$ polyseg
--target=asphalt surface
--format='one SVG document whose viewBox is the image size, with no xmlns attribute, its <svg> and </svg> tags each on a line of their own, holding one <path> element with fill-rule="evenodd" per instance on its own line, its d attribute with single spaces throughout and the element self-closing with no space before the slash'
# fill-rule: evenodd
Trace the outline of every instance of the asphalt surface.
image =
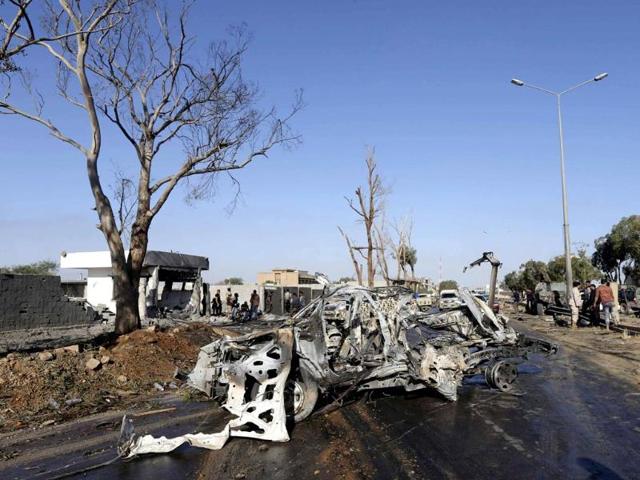
<svg viewBox="0 0 640 480">
<path fill-rule="evenodd" d="M 637 380 L 614 377 L 602 366 L 594 361 L 592 353 L 562 345 L 559 354 L 550 358 L 537 358 L 520 367 L 519 394 L 505 394 L 490 390 L 479 381 L 462 386 L 458 402 L 449 403 L 430 393 L 410 396 L 378 394 L 370 398 L 364 397 L 327 415 L 317 415 L 295 427 L 290 443 L 276 444 L 247 439 L 232 439 L 221 451 L 206 451 L 184 446 L 169 454 L 146 456 L 126 462 L 118 460 L 108 465 L 69 477 L 95 479 L 269 478 L 274 479 L 442 478 L 543 479 L 549 478 L 602 479 L 640 479 L 640 393 Z M 51 478 L 100 464 L 114 458 L 121 413 L 112 412 L 57 426 L 0 438 L 0 479 Z M 170 411 L 134 417 L 137 432 L 169 436 L 198 431 L 217 431 L 228 419 L 213 402 L 184 402 L 169 398 L 160 408 L 176 408 Z"/>
</svg>

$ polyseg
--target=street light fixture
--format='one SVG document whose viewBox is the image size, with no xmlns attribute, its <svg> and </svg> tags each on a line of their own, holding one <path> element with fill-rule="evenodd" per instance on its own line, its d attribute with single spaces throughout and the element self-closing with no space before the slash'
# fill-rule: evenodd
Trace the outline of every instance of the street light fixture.
<svg viewBox="0 0 640 480">
<path fill-rule="evenodd" d="M 561 92 L 552 91 L 541 87 L 526 83 L 516 78 L 511 79 L 511 83 L 520 87 L 525 86 L 555 96 L 557 105 L 560 148 L 560 160 L 563 214 L 563 225 L 564 247 L 566 278 L 566 296 L 567 304 L 572 290 L 573 279 L 571 261 L 569 224 L 565 172 L 565 161 L 563 131 L 561 108 L 561 96 L 591 82 L 597 82 L 602 80 L 608 76 L 608 73 L 601 73 L 590 79 L 582 82 Z"/>
</svg>

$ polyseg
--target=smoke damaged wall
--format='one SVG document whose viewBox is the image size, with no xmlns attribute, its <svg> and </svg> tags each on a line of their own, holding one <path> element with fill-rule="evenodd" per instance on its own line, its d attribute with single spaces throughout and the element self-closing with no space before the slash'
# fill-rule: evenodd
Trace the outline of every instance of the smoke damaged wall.
<svg viewBox="0 0 640 480">
<path fill-rule="evenodd" d="M 59 276 L 0 274 L 0 332 L 51 327 L 62 327 L 91 325 L 97 322 L 97 315 L 93 310 L 70 300 L 64 295 Z"/>
</svg>

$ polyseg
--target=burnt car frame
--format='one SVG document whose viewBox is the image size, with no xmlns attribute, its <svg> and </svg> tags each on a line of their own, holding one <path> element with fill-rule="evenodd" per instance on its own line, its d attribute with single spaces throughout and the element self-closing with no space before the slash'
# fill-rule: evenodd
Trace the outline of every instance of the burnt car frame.
<svg viewBox="0 0 640 480">
<path fill-rule="evenodd" d="M 483 374 L 489 386 L 503 390 L 510 389 L 517 376 L 516 365 L 532 353 L 552 354 L 558 350 L 556 345 L 518 333 L 509 325 L 506 316 L 494 314 L 488 306 L 465 289 L 460 289 L 459 294 L 465 304 L 453 311 L 425 313 L 420 311 L 411 291 L 402 287 L 367 288 L 343 286 L 326 289 L 324 294 L 313 301 L 281 326 L 234 337 L 228 336 L 202 348 L 195 370 L 190 375 L 190 384 L 208 395 L 225 400 L 225 408 L 236 414 L 262 410 L 259 402 L 274 400 L 278 393 L 274 384 L 285 384 L 282 402 L 287 414 L 296 421 L 301 421 L 312 413 L 319 397 L 323 394 L 400 387 L 407 391 L 432 388 L 449 400 L 455 401 L 464 376 Z M 277 412 L 271 409 L 267 415 L 257 415 L 248 423 L 263 433 Z"/>
<path fill-rule="evenodd" d="M 556 345 L 520 334 L 510 327 L 506 317 L 494 314 L 488 306 L 464 289 L 460 289 L 460 298 L 466 303 L 458 309 L 431 313 L 420 312 L 412 292 L 402 287 L 389 287 L 377 289 L 344 286 L 330 289 L 291 318 L 274 328 L 258 328 L 244 335 L 230 329 L 225 336 L 202 348 L 195 367 L 189 376 L 190 385 L 222 401 L 222 406 L 234 416 L 221 431 L 213 433 L 190 433 L 173 438 L 136 435 L 131 420 L 124 416 L 118 448 L 119 456 L 127 458 L 142 454 L 171 452 L 183 444 L 218 450 L 232 437 L 245 437 L 284 442 L 289 440 L 288 421 L 302 421 L 312 413 L 320 394 L 337 394 L 339 399 L 349 392 L 397 387 L 410 391 L 432 388 L 449 400 L 455 401 L 464 376 L 483 374 L 488 384 L 501 390 L 509 390 L 517 376 L 516 364 L 535 352 L 550 354 L 557 351 Z"/>
</svg>

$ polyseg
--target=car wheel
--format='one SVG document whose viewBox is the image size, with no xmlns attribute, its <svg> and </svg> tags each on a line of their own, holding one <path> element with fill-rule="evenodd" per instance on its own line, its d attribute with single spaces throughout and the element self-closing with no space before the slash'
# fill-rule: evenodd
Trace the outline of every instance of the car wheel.
<svg viewBox="0 0 640 480">
<path fill-rule="evenodd" d="M 287 408 L 287 415 L 297 423 L 307 418 L 313 411 L 317 401 L 319 392 L 317 383 L 306 375 L 297 374 L 294 376 L 290 377 L 287 383 L 285 391 L 286 396 L 285 400 Z"/>
<path fill-rule="evenodd" d="M 503 360 L 493 362 L 485 369 L 485 378 L 489 386 L 504 392 L 509 391 L 516 380 L 518 375 L 518 371 L 516 365 Z"/>
</svg>

